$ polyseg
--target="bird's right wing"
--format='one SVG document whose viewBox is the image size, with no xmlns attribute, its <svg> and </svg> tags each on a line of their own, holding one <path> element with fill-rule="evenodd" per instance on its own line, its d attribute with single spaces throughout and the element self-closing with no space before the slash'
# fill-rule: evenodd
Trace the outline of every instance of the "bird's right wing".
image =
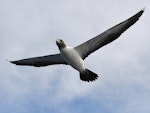
<svg viewBox="0 0 150 113">
<path fill-rule="evenodd" d="M 137 21 L 144 11 L 144 9 L 140 11 L 139 12 L 128 19 L 122 22 L 107 30 L 101 34 L 91 39 L 80 45 L 76 47 L 75 48 L 75 49 L 79 54 L 82 58 L 83 59 L 84 59 L 90 54 L 103 46 L 115 40 L 116 39 L 125 31 Z"/>
<path fill-rule="evenodd" d="M 15 61 L 9 61 L 12 63 L 18 65 L 22 65 L 33 66 L 38 67 L 51 65 L 58 64 L 67 64 L 67 63 L 61 55 L 62 54 L 53 54 L 55 55 L 50 55 L 38 57 L 29 58 Z"/>
</svg>

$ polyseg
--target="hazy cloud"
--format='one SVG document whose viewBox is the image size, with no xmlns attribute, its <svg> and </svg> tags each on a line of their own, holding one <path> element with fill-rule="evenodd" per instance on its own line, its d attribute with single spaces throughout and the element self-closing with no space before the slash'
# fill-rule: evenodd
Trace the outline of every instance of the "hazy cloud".
<svg viewBox="0 0 150 113">
<path fill-rule="evenodd" d="M 29 0 L 24 1 L 14 0 L 5 0 L 7 1 L 0 0 L 0 59 L 1 63 L 0 68 L 0 112 L 7 113 L 30 113 L 28 112 L 37 113 L 49 112 L 58 113 L 75 113 L 92 112 L 97 113 L 101 112 L 114 113 L 134 113 L 149 112 L 150 110 L 149 106 L 150 102 L 149 96 L 150 92 L 149 83 L 150 78 L 149 75 L 150 73 L 149 68 L 150 64 L 149 60 L 150 56 L 149 52 L 150 44 L 149 46 L 150 38 L 149 30 L 150 28 L 149 16 L 150 8 L 149 10 L 150 2 L 147 0 L 139 1 L 135 0 L 131 1 L 130 0 L 122 1 L 115 0 L 111 1 L 105 0 L 96 0 L 92 1 L 82 0 L 83 1 L 75 0 L 61 0 L 53 1 L 45 0 L 41 1 Z M 16 60 L 24 58 L 45 55 L 59 52 L 55 42 L 56 38 L 61 38 L 69 45 L 75 46 L 99 34 L 105 30 L 128 18 L 136 13 L 143 8 L 144 6 L 146 9 L 139 21 L 128 30 L 118 39 L 114 42 L 104 47 L 87 58 L 85 61 L 88 67 L 99 75 L 99 79 L 92 83 L 85 83 L 79 80 L 79 73 L 70 67 L 61 65 L 44 67 L 45 68 L 25 67 L 21 67 L 13 65 L 4 60 Z"/>
</svg>

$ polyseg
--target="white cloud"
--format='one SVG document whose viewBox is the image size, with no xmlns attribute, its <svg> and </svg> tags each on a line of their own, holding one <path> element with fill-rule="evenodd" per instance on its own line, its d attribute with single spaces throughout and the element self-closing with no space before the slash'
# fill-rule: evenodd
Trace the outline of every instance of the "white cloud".
<svg viewBox="0 0 150 113">
<path fill-rule="evenodd" d="M 108 1 L 106 0 L 102 1 L 97 0 L 93 1 L 56 1 L 54 2 L 46 0 L 42 1 L 33 1 L 35 0 L 20 1 L 16 0 L 12 1 L 9 0 L 5 1 L 0 1 L 1 6 L 0 15 L 1 15 L 0 22 L 0 58 L 1 62 L 0 69 L 0 100 L 1 98 L 0 106 L 2 106 L 1 112 L 26 112 L 30 111 L 37 112 L 44 111 L 71 112 L 76 112 L 76 106 L 78 106 L 78 112 L 82 112 L 85 103 L 82 104 L 82 100 L 87 99 L 92 103 L 91 106 L 93 106 L 96 112 L 106 110 L 109 112 L 126 112 L 130 113 L 135 112 L 149 112 L 149 78 L 149 55 L 149 25 L 149 1 L 140 2 L 142 1 Z M 112 26 L 126 19 L 136 13 L 143 7 L 146 7 L 146 11 L 137 23 L 127 31 L 118 39 L 114 42 L 104 47 L 87 58 L 86 61 L 88 68 L 99 74 L 100 78 L 96 81 L 92 83 L 85 83 L 80 81 L 78 72 L 68 66 L 50 66 L 42 68 L 26 67 L 21 67 L 13 65 L 5 61 L 5 59 L 11 60 L 12 59 L 16 60 L 18 59 L 55 53 L 58 49 L 55 43 L 56 38 L 63 38 L 67 44 L 75 46 L 97 35 Z M 76 104 L 72 107 L 71 104 L 80 99 L 81 107 Z M 97 104 L 99 104 L 104 107 L 99 108 Z M 37 105 L 38 107 L 38 111 L 34 110 Z M 59 111 L 56 107 L 59 106 Z M 10 110 L 14 108 L 14 111 Z M 71 108 L 75 111 L 70 110 Z"/>
</svg>

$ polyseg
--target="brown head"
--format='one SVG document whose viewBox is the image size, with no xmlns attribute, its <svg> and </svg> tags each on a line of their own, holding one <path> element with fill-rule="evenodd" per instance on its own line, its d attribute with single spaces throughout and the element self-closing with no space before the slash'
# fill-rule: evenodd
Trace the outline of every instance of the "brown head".
<svg viewBox="0 0 150 113">
<path fill-rule="evenodd" d="M 63 48 L 66 47 L 66 45 L 62 39 L 58 39 L 57 38 L 56 43 L 60 50 L 61 49 Z"/>
</svg>

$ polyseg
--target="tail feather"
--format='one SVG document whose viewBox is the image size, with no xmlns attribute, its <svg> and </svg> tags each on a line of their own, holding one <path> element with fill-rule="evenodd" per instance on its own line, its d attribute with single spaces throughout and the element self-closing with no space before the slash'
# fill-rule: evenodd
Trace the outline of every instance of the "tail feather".
<svg viewBox="0 0 150 113">
<path fill-rule="evenodd" d="M 81 80 L 89 82 L 92 81 L 96 80 L 98 77 L 98 75 L 91 71 L 87 69 L 82 73 L 80 73 L 80 78 Z"/>
</svg>

